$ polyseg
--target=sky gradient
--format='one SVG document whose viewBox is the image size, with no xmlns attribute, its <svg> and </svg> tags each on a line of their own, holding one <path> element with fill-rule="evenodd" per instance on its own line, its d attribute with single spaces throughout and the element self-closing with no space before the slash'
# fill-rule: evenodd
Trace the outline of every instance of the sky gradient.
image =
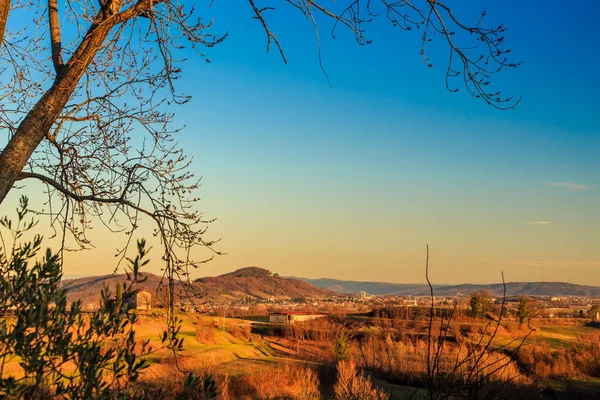
<svg viewBox="0 0 600 400">
<path fill-rule="evenodd" d="M 487 6 L 490 20 L 508 24 L 507 40 L 516 58 L 523 60 L 521 68 L 505 71 L 495 82 L 504 92 L 524 96 L 516 110 L 498 111 L 462 92 L 451 94 L 444 88 L 445 52 L 432 52 L 433 69 L 421 62 L 419 34 L 395 30 L 382 20 L 372 24 L 370 46 L 359 47 L 346 35 L 322 39 L 323 63 L 334 87 L 330 87 L 320 69 L 311 25 L 283 7 L 272 14 L 272 28 L 283 45 L 289 64 L 284 65 L 274 50 L 266 56 L 264 33 L 243 1 L 236 7 L 217 1 L 213 8 L 202 11 L 215 18 L 214 31 L 230 33 L 226 41 L 208 52 L 210 64 L 190 55 L 179 86 L 194 99 L 177 111 L 176 124 L 187 125 L 178 139 L 189 155 L 194 156 L 193 169 L 203 180 L 198 207 L 209 218 L 217 218 L 207 236 L 222 239 L 217 248 L 227 254 L 203 266 L 193 276 L 215 275 L 253 264 L 284 275 L 408 283 L 424 281 L 425 246 L 429 243 L 434 283 L 497 283 L 503 270 L 507 281 L 556 281 L 600 285 L 600 132 L 599 115 L 600 26 L 594 21 L 600 10 L 597 1 L 535 3 L 512 1 L 448 1 L 459 13 L 472 14 Z M 101 274 L 113 272 L 115 239 L 97 227 L 94 250 L 66 257 L 65 274 Z M 150 272 L 160 270 L 157 248 Z M 13 201 L 23 191 L 10 193 Z"/>
</svg>

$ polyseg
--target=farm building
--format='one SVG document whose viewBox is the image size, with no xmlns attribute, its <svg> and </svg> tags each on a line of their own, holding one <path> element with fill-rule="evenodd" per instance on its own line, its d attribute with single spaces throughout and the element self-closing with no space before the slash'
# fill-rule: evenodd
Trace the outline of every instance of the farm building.
<svg viewBox="0 0 600 400">
<path fill-rule="evenodd" d="M 128 304 L 134 308 L 138 310 L 150 310 L 152 307 L 152 296 L 150 292 L 143 290 L 138 289 L 132 292 L 128 295 L 123 295 L 123 302 Z"/>
<path fill-rule="evenodd" d="M 276 312 L 271 312 L 269 315 L 269 321 L 272 323 L 282 324 L 289 323 L 299 322 L 311 320 L 326 316 L 325 314 L 312 313 L 308 312 L 292 311 L 280 311 Z"/>
</svg>

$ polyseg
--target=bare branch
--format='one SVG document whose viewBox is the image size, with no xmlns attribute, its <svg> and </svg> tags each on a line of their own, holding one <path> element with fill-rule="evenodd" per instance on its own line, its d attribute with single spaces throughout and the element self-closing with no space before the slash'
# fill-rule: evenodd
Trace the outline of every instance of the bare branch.
<svg viewBox="0 0 600 400">
<path fill-rule="evenodd" d="M 58 15 L 58 7 L 57 0 L 48 0 L 48 7 L 49 29 L 51 37 L 51 49 L 52 59 L 54 67 L 56 74 L 60 74 L 63 66 L 62 51 L 61 35 L 59 22 Z"/>
<path fill-rule="evenodd" d="M 271 7 L 267 7 L 260 9 L 257 8 L 253 0 L 249 0 L 250 5 L 255 13 L 255 18 L 260 21 L 267 36 L 267 45 L 266 50 L 268 54 L 270 48 L 271 40 L 274 41 L 279 51 L 281 56 L 284 63 L 287 64 L 286 58 L 282 48 L 277 38 L 270 30 L 264 18 L 263 13 L 269 10 L 275 10 Z"/>
<path fill-rule="evenodd" d="M 366 36 L 367 26 L 382 15 L 393 26 L 403 31 L 423 30 L 421 56 L 428 67 L 434 66 L 428 54 L 428 48 L 434 36 L 439 36 L 445 41 L 448 54 L 446 69 L 446 88 L 451 92 L 460 91 L 454 82 L 457 78 L 471 96 L 482 99 L 488 104 L 498 109 L 513 109 L 520 101 L 520 97 L 505 96 L 499 91 L 489 89 L 493 76 L 506 68 L 514 68 L 519 66 L 520 62 L 510 61 L 508 57 L 511 50 L 504 48 L 506 27 L 502 24 L 496 27 L 484 27 L 486 14 L 485 9 L 477 21 L 467 22 L 457 16 L 450 6 L 437 0 L 379 0 L 376 6 L 372 0 L 350 0 L 343 2 L 329 4 L 316 0 L 286 0 L 286 3 L 301 13 L 313 26 L 319 52 L 319 63 L 329 83 L 329 80 L 321 58 L 318 20 L 323 17 L 332 21 L 331 36 L 336 39 L 336 29 L 345 29 L 354 35 L 355 41 L 362 46 L 373 42 Z M 255 5 L 259 0 L 248 0 L 257 20 L 259 19 L 267 36 L 267 52 L 270 46 L 271 40 L 275 42 L 284 60 L 283 51 L 275 35 L 268 25 L 263 15 L 264 11 L 275 11 L 275 7 Z"/>
</svg>

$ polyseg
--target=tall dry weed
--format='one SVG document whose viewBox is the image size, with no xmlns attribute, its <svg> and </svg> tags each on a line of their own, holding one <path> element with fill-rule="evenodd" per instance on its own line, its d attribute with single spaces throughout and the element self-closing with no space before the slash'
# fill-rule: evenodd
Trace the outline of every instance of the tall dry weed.
<svg viewBox="0 0 600 400">
<path fill-rule="evenodd" d="M 384 391 L 373 386 L 371 380 L 360 372 L 352 361 L 339 361 L 336 366 L 337 372 L 337 380 L 334 389 L 334 398 L 337 400 L 383 400 L 388 398 L 388 394 Z"/>
<path fill-rule="evenodd" d="M 285 364 L 271 371 L 258 372 L 241 376 L 242 377 L 231 378 L 229 389 L 230 393 L 235 394 L 234 398 L 242 400 L 268 400 L 281 399 L 304 400 L 316 400 L 321 398 L 317 373 L 311 368 L 303 366 L 298 366 L 290 364 Z"/>
</svg>

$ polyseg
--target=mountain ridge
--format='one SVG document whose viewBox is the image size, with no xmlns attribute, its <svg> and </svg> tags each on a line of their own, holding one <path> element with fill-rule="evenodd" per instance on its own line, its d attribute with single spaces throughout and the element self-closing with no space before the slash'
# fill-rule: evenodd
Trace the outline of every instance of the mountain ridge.
<svg viewBox="0 0 600 400">
<path fill-rule="evenodd" d="M 355 293 L 361 291 L 377 295 L 404 295 L 425 296 L 430 294 L 429 286 L 425 283 L 412 283 L 408 284 L 370 281 L 350 281 L 328 278 L 320 278 L 316 279 L 296 277 L 298 279 L 318 287 L 325 288 L 340 293 Z M 577 296 L 600 297 L 600 286 L 574 284 L 565 282 L 542 282 L 506 282 L 506 296 L 528 295 L 549 296 Z M 454 285 L 442 284 L 433 284 L 434 295 L 443 296 L 467 295 L 480 290 L 484 290 L 495 296 L 502 296 L 504 288 L 502 282 L 492 284 L 458 284 Z"/>
</svg>

